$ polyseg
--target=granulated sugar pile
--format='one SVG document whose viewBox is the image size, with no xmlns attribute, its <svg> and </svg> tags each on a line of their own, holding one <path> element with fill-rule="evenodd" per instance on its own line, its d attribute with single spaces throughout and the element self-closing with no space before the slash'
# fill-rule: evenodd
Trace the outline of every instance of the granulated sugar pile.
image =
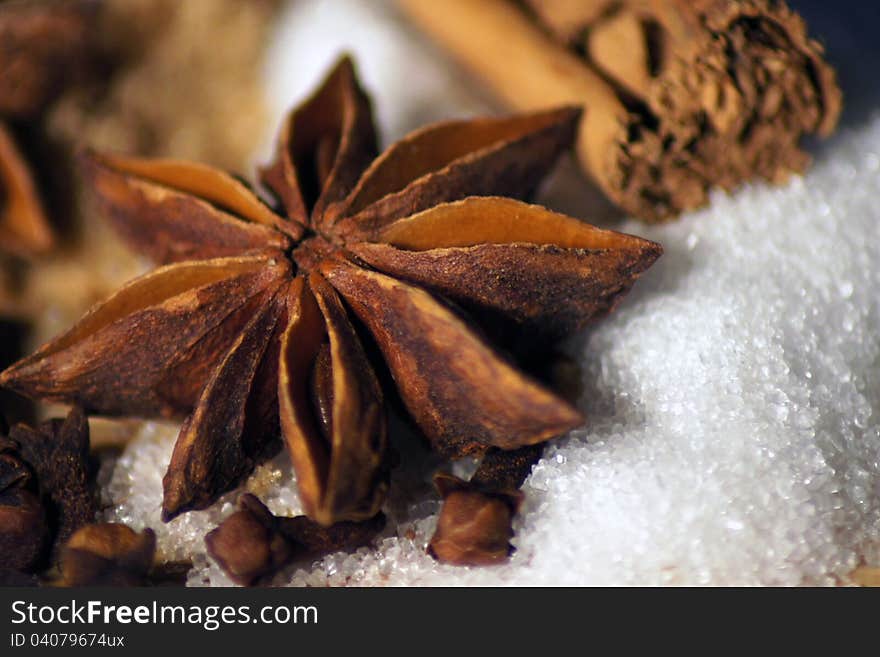
<svg viewBox="0 0 880 657">
<path fill-rule="evenodd" d="M 820 153 L 812 172 L 780 189 L 755 185 L 730 196 L 716 194 L 710 208 L 659 228 L 628 222 L 618 228 L 662 242 L 667 252 L 614 314 L 569 346 L 584 367 L 584 407 L 590 419 L 588 427 L 554 443 L 525 485 L 526 503 L 515 527 L 517 552 L 508 564 L 487 569 L 440 566 L 424 553 L 440 505 L 428 482 L 432 463 L 414 449 L 415 466 L 396 475 L 396 492 L 388 505 L 389 524 L 376 546 L 287 569 L 274 582 L 298 585 L 508 584 L 635 585 L 666 584 L 833 584 L 844 579 L 861 562 L 880 566 L 880 203 L 880 121 L 880 116 L 847 129 Z M 337 0 L 331 3 L 296 2 L 281 23 L 268 80 L 278 114 L 315 81 L 342 44 L 353 44 L 387 138 L 393 138 L 427 118 L 479 110 L 480 102 L 464 92 L 445 93 L 455 74 L 371 3 Z M 149 424 L 105 475 L 106 518 L 156 529 L 162 559 L 194 559 L 190 585 L 231 583 L 205 555 L 203 535 L 231 512 L 236 494 L 230 494 L 209 511 L 188 514 L 165 526 L 160 522 L 161 481 L 177 428 Z M 247 485 L 277 513 L 294 514 L 300 510 L 284 455 L 260 469 Z M 385 67 L 398 60 L 404 64 L 395 78 Z M 423 64 L 426 77 L 409 77 Z M 325 42 L 305 34 L 331 34 Z M 564 185 L 553 196 L 565 197 Z"/>
</svg>

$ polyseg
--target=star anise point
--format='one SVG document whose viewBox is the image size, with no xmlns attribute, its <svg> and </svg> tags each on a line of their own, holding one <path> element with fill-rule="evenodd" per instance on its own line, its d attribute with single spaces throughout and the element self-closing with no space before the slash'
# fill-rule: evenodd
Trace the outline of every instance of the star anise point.
<svg viewBox="0 0 880 657">
<path fill-rule="evenodd" d="M 448 457 L 482 453 L 492 447 L 510 450 L 543 442 L 584 424 L 582 412 L 517 367 L 515 360 L 491 344 L 489 326 L 500 320 L 519 330 L 539 328 L 549 334 L 569 332 L 610 309 L 661 253 L 657 244 L 590 225 L 519 200 L 531 193 L 573 138 L 580 110 L 567 108 L 511 117 L 443 122 L 411 134 L 378 156 L 369 100 L 358 84 L 351 61 L 343 59 L 313 96 L 284 121 L 275 160 L 260 176 L 278 200 L 267 203 L 237 178 L 198 164 L 85 153 L 85 167 L 103 212 L 135 248 L 155 259 L 161 267 L 129 284 L 64 334 L 0 375 L 0 383 L 33 396 L 78 403 L 95 412 L 112 415 L 186 416 L 165 479 L 164 520 L 206 506 L 239 484 L 282 438 L 292 459 L 306 515 L 323 526 L 376 517 L 388 487 L 388 447 L 383 382 L 392 382 L 407 411 L 435 449 Z"/>
</svg>

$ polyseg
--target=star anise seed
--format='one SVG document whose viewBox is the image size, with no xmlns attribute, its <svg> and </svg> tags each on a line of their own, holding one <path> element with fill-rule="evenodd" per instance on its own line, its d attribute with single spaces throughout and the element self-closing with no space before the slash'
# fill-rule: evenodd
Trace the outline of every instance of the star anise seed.
<svg viewBox="0 0 880 657">
<path fill-rule="evenodd" d="M 82 405 L 90 411 L 108 415 L 186 416 L 164 482 L 163 516 L 167 520 L 187 510 L 205 508 L 248 475 L 281 433 L 293 462 L 305 513 L 320 524 L 371 519 L 380 509 L 389 483 L 384 393 L 362 339 L 376 344 L 403 404 L 435 449 L 447 456 L 484 453 L 490 447 L 509 449 L 541 443 L 584 423 L 579 410 L 518 369 L 467 318 L 481 309 L 497 312 L 521 324 L 573 329 L 611 308 L 662 252 L 659 244 L 599 228 L 512 198 L 529 195 L 573 139 L 580 110 L 566 108 L 510 117 L 445 122 L 413 132 L 378 156 L 369 102 L 344 58 L 314 95 L 285 120 L 275 161 L 261 177 L 281 202 L 277 213 L 238 179 L 200 164 L 95 154 L 85 157 L 92 184 L 105 213 L 134 247 L 164 265 L 125 286 L 66 333 L 0 374 L 0 383 L 30 396 Z"/>
</svg>

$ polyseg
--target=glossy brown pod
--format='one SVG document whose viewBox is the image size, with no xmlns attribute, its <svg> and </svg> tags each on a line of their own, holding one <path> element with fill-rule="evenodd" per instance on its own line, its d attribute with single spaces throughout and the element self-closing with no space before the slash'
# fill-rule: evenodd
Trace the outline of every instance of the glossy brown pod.
<svg viewBox="0 0 880 657">
<path fill-rule="evenodd" d="M 272 449 L 279 434 L 292 459 L 305 512 L 311 520 L 328 529 L 340 522 L 374 519 L 386 496 L 389 470 L 385 414 L 386 398 L 398 396 L 438 452 L 456 455 L 539 444 L 584 423 L 580 411 L 519 369 L 453 304 L 486 306 L 520 324 L 541 323 L 564 334 L 612 307 L 662 251 L 647 240 L 603 230 L 503 195 L 521 196 L 534 188 L 572 141 L 580 110 L 567 107 L 511 117 L 446 122 L 415 131 L 377 157 L 370 105 L 347 58 L 342 60 L 315 94 L 285 120 L 274 161 L 262 171 L 262 181 L 277 197 L 264 202 L 237 178 L 196 164 L 91 153 L 84 158 L 85 170 L 100 204 L 131 245 L 165 265 L 124 287 L 68 331 L 0 375 L 0 384 L 31 396 L 72 403 L 102 414 L 185 418 L 165 480 L 164 519 L 208 505 L 239 484 Z"/>
</svg>

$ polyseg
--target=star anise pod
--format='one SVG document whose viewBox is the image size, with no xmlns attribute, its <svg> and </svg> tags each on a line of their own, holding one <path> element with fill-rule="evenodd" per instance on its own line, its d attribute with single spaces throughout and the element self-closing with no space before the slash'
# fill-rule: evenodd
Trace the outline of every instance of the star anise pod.
<svg viewBox="0 0 880 657">
<path fill-rule="evenodd" d="M 64 85 L 74 68 L 80 65 L 86 52 L 88 31 L 94 8 L 94 2 L 81 0 L 55 1 L 0 1 L 0 249 L 19 255 L 28 255 L 45 251 L 52 245 L 53 238 L 36 183 L 26 160 L 13 135 L 13 125 L 33 120 Z"/>
<path fill-rule="evenodd" d="M 323 525 L 371 518 L 380 509 L 387 486 L 385 400 L 366 342 L 377 346 L 404 406 L 436 450 L 450 457 L 540 443 L 584 423 L 578 410 L 519 369 L 489 342 L 467 313 L 500 315 L 523 325 L 571 329 L 610 309 L 662 252 L 659 244 L 603 229 L 503 195 L 528 196 L 572 140 L 580 110 L 567 108 L 511 117 L 446 122 L 415 131 L 377 157 L 370 103 L 356 80 L 351 62 L 344 58 L 313 96 L 285 120 L 275 162 L 261 173 L 262 182 L 280 198 L 278 213 L 236 178 L 199 164 L 94 154 L 87 157 L 93 187 L 107 215 L 134 246 L 165 266 L 126 285 L 67 332 L 2 373 L 0 383 L 30 396 L 82 405 L 91 411 L 111 415 L 171 416 L 187 414 L 164 480 L 163 518 L 209 506 L 220 494 L 237 486 L 282 434 L 295 468 L 306 515 Z"/>
</svg>

